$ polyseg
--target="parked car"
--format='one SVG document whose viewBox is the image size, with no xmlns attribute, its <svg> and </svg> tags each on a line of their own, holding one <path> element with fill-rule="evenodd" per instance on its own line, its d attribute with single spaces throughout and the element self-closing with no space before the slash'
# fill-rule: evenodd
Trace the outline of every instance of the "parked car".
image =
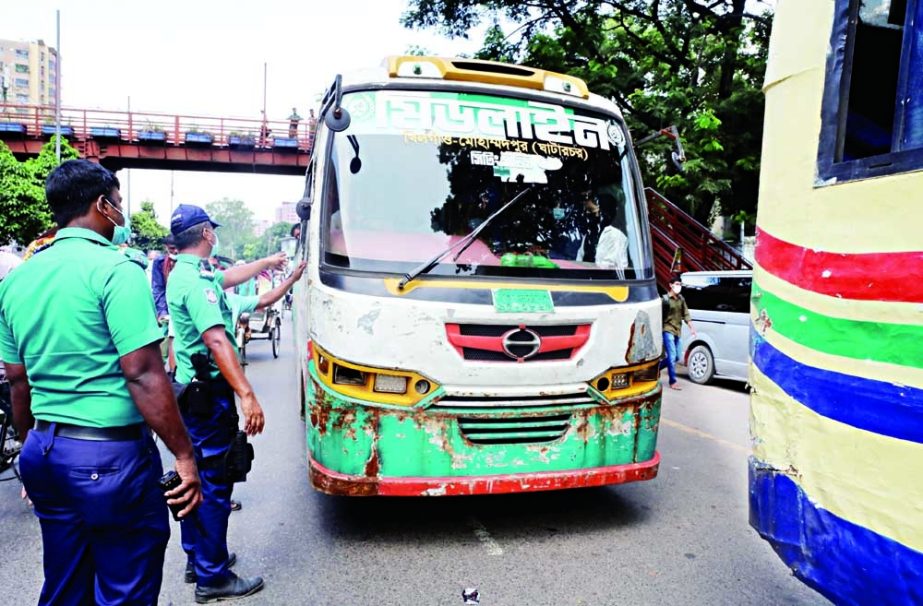
<svg viewBox="0 0 923 606">
<path fill-rule="evenodd" d="M 716 377 L 747 381 L 749 360 L 750 302 L 752 282 L 752 270 L 734 271 L 688 272 L 682 275 L 683 288 L 682 293 L 688 305 L 697 334 L 694 339 L 684 323 L 681 339 L 681 359 L 687 368 L 689 379 L 700 384 L 707 383 Z"/>
</svg>

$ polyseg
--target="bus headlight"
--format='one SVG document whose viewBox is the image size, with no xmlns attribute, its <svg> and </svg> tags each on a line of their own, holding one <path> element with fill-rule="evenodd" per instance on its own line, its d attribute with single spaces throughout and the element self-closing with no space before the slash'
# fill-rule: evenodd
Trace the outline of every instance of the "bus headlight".
<svg viewBox="0 0 923 606">
<path fill-rule="evenodd" d="M 647 392 L 655 388 L 659 380 L 659 360 L 636 365 L 612 368 L 590 381 L 591 386 L 609 400 L 627 397 Z"/>
<path fill-rule="evenodd" d="M 385 393 L 402 394 L 406 393 L 408 380 L 405 376 L 388 375 L 379 373 L 375 375 L 374 384 L 374 392 Z"/>
<path fill-rule="evenodd" d="M 373 403 L 402 406 L 413 406 L 432 394 L 437 386 L 427 378 L 410 371 L 376 368 L 353 363 L 336 358 L 312 342 L 311 354 L 317 378 L 328 388 L 345 396 Z"/>
</svg>

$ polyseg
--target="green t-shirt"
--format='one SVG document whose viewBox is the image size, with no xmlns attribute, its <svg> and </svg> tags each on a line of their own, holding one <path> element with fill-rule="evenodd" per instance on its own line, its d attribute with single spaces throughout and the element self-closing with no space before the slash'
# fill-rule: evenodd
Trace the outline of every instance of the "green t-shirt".
<svg viewBox="0 0 923 606">
<path fill-rule="evenodd" d="M 120 253 L 110 242 L 95 232 L 81 228 L 64 228 L 59 231 L 53 244 L 19 267 L 0 283 L 0 357 L 6 362 L 25 365 L 31 387 L 31 409 L 34 417 L 46 421 L 96 427 L 113 427 L 143 422 L 130 394 L 119 361 L 120 357 L 163 338 L 157 323 L 152 299 L 143 269 Z"/>
<path fill-rule="evenodd" d="M 167 303 L 174 326 L 174 349 L 176 361 L 176 380 L 180 383 L 190 383 L 196 374 L 190 358 L 197 353 L 208 355 L 208 350 L 202 339 L 203 333 L 214 326 L 224 326 L 229 342 L 233 344 L 235 340 L 231 309 L 222 287 L 223 272 L 213 272 L 203 265 L 204 259 L 191 254 L 179 254 L 170 275 L 166 291 Z M 216 377 L 219 373 L 216 365 L 212 363 L 211 376 Z"/>
<path fill-rule="evenodd" d="M 256 295 L 250 296 L 245 296 L 233 293 L 226 293 L 227 298 L 232 312 L 232 326 L 236 326 L 239 318 L 241 314 L 253 312 L 259 304 L 260 296 Z"/>
</svg>

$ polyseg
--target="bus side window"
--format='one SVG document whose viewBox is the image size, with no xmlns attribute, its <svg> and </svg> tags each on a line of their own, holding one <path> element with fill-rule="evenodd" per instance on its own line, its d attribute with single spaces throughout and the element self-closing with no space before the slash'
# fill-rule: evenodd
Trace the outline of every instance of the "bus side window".
<svg viewBox="0 0 923 606">
<path fill-rule="evenodd" d="M 923 96 L 917 94 L 923 85 L 923 0 L 836 0 L 836 10 L 828 62 L 822 109 L 822 126 L 818 156 L 818 184 L 917 170 L 923 165 Z"/>
</svg>

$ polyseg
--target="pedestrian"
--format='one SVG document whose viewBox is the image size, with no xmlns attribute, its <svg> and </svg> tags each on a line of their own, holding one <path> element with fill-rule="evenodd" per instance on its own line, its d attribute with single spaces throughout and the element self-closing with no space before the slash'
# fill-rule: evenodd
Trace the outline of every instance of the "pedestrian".
<svg viewBox="0 0 923 606">
<path fill-rule="evenodd" d="M 68 160 L 53 170 L 46 181 L 46 199 L 60 228 L 52 244 L 0 282 L 0 351 L 11 387 L 15 427 L 25 441 L 20 457 L 20 475 L 42 529 L 44 582 L 38 604 L 156 604 L 160 590 L 164 555 L 169 536 L 167 502 L 180 508 L 179 516 L 188 516 L 203 499 L 193 450 L 160 358 L 159 345 L 161 337 L 144 271 L 116 248 L 130 233 L 116 177 L 102 166 L 85 160 Z M 165 495 L 159 486 L 163 467 L 150 430 L 154 430 L 174 456 L 181 485 Z"/>
<path fill-rule="evenodd" d="M 683 320 L 687 323 L 693 337 L 697 336 L 696 331 L 691 321 L 691 315 L 684 299 L 681 294 L 682 286 L 680 274 L 673 274 L 671 278 L 669 292 L 662 297 L 664 362 L 668 370 L 669 388 L 676 390 L 682 389 L 677 385 L 676 366 L 679 359 L 679 348 L 682 325 Z"/>
<path fill-rule="evenodd" d="M 297 138 L 297 135 L 299 123 L 302 118 L 299 116 L 295 107 L 293 107 L 292 112 L 288 119 L 290 120 L 288 134 L 289 138 Z"/>
<path fill-rule="evenodd" d="M 259 144 L 262 148 L 268 146 L 270 137 L 272 132 L 268 125 L 267 119 L 265 111 L 261 110 L 262 116 L 261 126 L 260 129 Z"/>
<path fill-rule="evenodd" d="M 174 333 L 166 300 L 166 283 L 174 265 L 177 251 L 172 235 L 168 235 L 164 240 L 165 253 L 158 256 L 152 263 L 151 287 L 158 323 L 165 332 L 165 338 L 161 349 L 163 357 L 166 359 L 167 369 L 171 376 L 175 370 L 175 360 L 173 348 Z"/>
<path fill-rule="evenodd" d="M 307 151 L 310 153 L 313 151 L 313 147 L 315 139 L 315 135 L 317 126 L 317 122 L 314 110 L 310 109 L 307 123 L 308 135 L 308 147 Z"/>
<path fill-rule="evenodd" d="M 201 471 L 204 500 L 198 516 L 200 524 L 182 523 L 182 546 L 187 555 L 186 581 L 196 583 L 195 598 L 198 604 L 250 595 L 263 588 L 261 577 L 245 578 L 237 576 L 229 569 L 237 558 L 227 550 L 227 530 L 233 484 L 249 469 L 247 435 L 252 436 L 262 432 L 265 420 L 262 408 L 238 361 L 232 315 L 224 290 L 246 281 L 265 270 L 284 268 L 286 261 L 284 253 L 222 271 L 213 271 L 206 261 L 218 252 L 217 225 L 201 207 L 186 204 L 178 206 L 171 218 L 171 228 L 179 253 L 167 287 L 167 300 L 175 330 L 176 382 L 185 386 L 180 402 L 182 413 L 192 438 Z M 244 426 L 244 432 L 238 431 L 239 422 L 235 404 L 235 394 L 239 397 Z"/>
</svg>

